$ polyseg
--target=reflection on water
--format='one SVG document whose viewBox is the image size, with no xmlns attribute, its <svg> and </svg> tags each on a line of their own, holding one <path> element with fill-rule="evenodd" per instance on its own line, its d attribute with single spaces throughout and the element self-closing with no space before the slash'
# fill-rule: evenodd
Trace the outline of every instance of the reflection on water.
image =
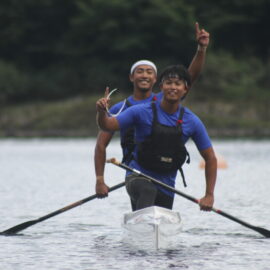
<svg viewBox="0 0 270 270">
<path fill-rule="evenodd" d="M 1 253 L 0 264 L 2 269 L 101 269 L 190 269 L 194 270 L 209 269 L 253 269 L 260 270 L 269 269 L 268 262 L 270 254 L 269 241 L 259 234 L 232 221 L 213 213 L 200 212 L 197 205 L 177 195 L 173 209 L 181 213 L 184 228 L 174 249 L 153 251 L 135 249 L 123 242 L 121 225 L 123 213 L 130 212 L 129 200 L 124 188 L 112 192 L 108 198 L 101 200 L 94 200 L 28 228 L 17 236 L 9 237 L 0 236 Z M 94 193 L 95 179 L 93 162 L 94 140 L 55 140 L 0 140 L 0 213 L 1 217 L 0 230 L 4 230 L 17 224 L 40 217 L 86 197 Z M 219 170 L 215 198 L 215 207 L 223 210 L 247 222 L 270 230 L 269 200 L 270 180 L 269 182 L 270 141 L 214 141 L 215 150 L 227 161 L 228 169 Z M 193 145 L 187 144 L 191 155 L 191 164 L 184 167 L 188 185 L 185 190 L 179 177 L 176 187 L 189 195 L 199 198 L 204 194 L 204 172 L 199 166 L 201 159 Z M 109 164 L 106 168 L 106 177 L 109 185 L 116 185 L 124 180 L 124 170 Z M 122 157 L 117 141 L 113 141 L 108 150 L 108 157 Z"/>
</svg>

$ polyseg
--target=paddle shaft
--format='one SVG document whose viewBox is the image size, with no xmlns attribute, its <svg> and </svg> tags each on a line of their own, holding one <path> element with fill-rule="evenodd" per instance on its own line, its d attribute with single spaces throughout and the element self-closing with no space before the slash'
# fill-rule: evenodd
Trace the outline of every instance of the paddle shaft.
<svg viewBox="0 0 270 270">
<path fill-rule="evenodd" d="M 15 234 L 18 232 L 23 230 L 35 224 L 43 221 L 72 209 L 87 202 L 97 198 L 97 194 L 95 194 L 78 201 L 71 204 L 53 212 L 34 220 L 31 220 L 17 225 L 6 230 L 2 232 L 0 232 L 0 234 L 4 235 L 8 235 Z M 113 191 L 122 187 L 125 185 L 125 181 L 121 183 L 116 185 L 109 188 L 109 192 Z"/>
<path fill-rule="evenodd" d="M 171 191 L 191 201 L 197 204 L 199 204 L 199 200 L 174 188 L 162 182 L 137 170 L 130 167 L 125 164 L 121 163 L 114 159 L 111 159 L 107 161 L 107 162 L 111 163 L 126 170 L 134 173 L 140 176 L 142 176 L 148 179 L 154 183 L 159 185 L 170 191 Z M 231 215 L 221 210 L 214 208 L 210 209 L 216 213 L 220 215 L 236 222 L 246 227 L 256 231 L 268 238 L 270 238 L 270 231 L 263 228 L 257 227 L 250 224 Z"/>
<path fill-rule="evenodd" d="M 97 194 L 93 194 L 95 195 L 92 195 L 83 199 L 73 203 L 60 209 L 46 215 L 37 219 L 39 223 L 40 222 L 43 221 L 60 214 L 65 212 L 76 207 L 81 205 L 87 202 L 97 198 Z M 109 192 L 110 192 L 119 188 L 125 185 L 125 182 L 123 182 L 121 183 L 110 188 L 109 187 Z"/>
</svg>

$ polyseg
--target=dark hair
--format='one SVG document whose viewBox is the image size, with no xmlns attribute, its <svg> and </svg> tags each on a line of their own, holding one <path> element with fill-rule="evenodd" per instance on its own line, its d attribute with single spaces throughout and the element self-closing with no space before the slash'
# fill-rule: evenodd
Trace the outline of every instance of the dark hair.
<svg viewBox="0 0 270 270">
<path fill-rule="evenodd" d="M 189 86 L 190 88 L 191 84 L 191 78 L 189 73 L 185 66 L 181 65 L 173 65 L 166 67 L 161 73 L 159 77 L 159 83 L 163 83 L 161 82 L 165 79 L 177 77 L 181 80 L 187 81 L 186 82 L 188 87 Z"/>
</svg>

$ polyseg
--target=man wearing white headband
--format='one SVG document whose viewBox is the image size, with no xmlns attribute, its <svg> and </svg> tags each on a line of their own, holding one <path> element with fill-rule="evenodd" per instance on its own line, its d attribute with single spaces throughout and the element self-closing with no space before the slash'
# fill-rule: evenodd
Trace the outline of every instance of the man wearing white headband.
<svg viewBox="0 0 270 270">
<path fill-rule="evenodd" d="M 155 95 L 152 91 L 157 79 L 157 69 L 155 64 L 148 60 L 139 60 L 132 65 L 130 71 L 129 78 L 133 85 L 133 94 L 127 98 L 126 103 L 120 102 L 110 108 L 110 113 L 114 115 L 131 106 L 143 103 L 147 103 L 152 101 L 157 98 L 161 98 L 159 94 Z M 96 185 L 96 192 L 99 198 L 102 198 L 108 196 L 108 187 L 105 183 L 104 177 L 104 173 L 106 157 L 106 148 L 113 136 L 113 132 L 100 131 L 98 135 L 95 150 L 95 157 Z M 204 30 L 199 28 L 199 24 L 195 23 L 195 33 L 198 44 L 198 48 L 194 57 L 188 69 L 191 79 L 191 84 L 197 79 L 203 67 L 206 53 L 206 49 L 209 43 L 209 33 Z M 133 134 L 130 130 L 120 130 L 121 141 L 121 145 L 123 152 L 123 162 L 128 164 L 132 147 L 134 147 Z"/>
<path fill-rule="evenodd" d="M 152 62 L 148 60 L 142 60 L 135 62 L 132 66 L 130 72 L 130 74 L 134 74 L 133 73 L 136 68 L 137 67 L 141 65 L 145 65 L 149 66 L 153 68 L 156 74 L 157 74 L 157 70 L 156 65 Z"/>
</svg>

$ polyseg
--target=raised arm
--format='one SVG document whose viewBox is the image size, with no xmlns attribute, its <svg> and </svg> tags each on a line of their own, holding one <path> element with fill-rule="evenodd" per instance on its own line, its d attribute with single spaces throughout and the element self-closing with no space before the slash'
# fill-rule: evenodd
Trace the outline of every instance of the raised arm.
<svg viewBox="0 0 270 270">
<path fill-rule="evenodd" d="M 208 48 L 210 34 L 206 31 L 204 29 L 200 29 L 199 27 L 199 23 L 197 21 L 195 24 L 195 32 L 196 38 L 198 45 L 196 53 L 192 60 L 192 61 L 188 69 L 189 72 L 191 76 L 191 83 L 193 84 L 198 78 L 203 68 L 205 62 L 206 52 L 207 46 Z"/>
<path fill-rule="evenodd" d="M 210 147 L 200 152 L 201 155 L 205 161 L 205 172 L 206 186 L 205 195 L 204 197 L 200 199 L 200 203 L 199 203 L 201 210 L 206 211 L 210 211 L 213 206 L 214 202 L 214 192 L 217 174 L 217 160 L 214 151 L 212 147 Z"/>
</svg>

